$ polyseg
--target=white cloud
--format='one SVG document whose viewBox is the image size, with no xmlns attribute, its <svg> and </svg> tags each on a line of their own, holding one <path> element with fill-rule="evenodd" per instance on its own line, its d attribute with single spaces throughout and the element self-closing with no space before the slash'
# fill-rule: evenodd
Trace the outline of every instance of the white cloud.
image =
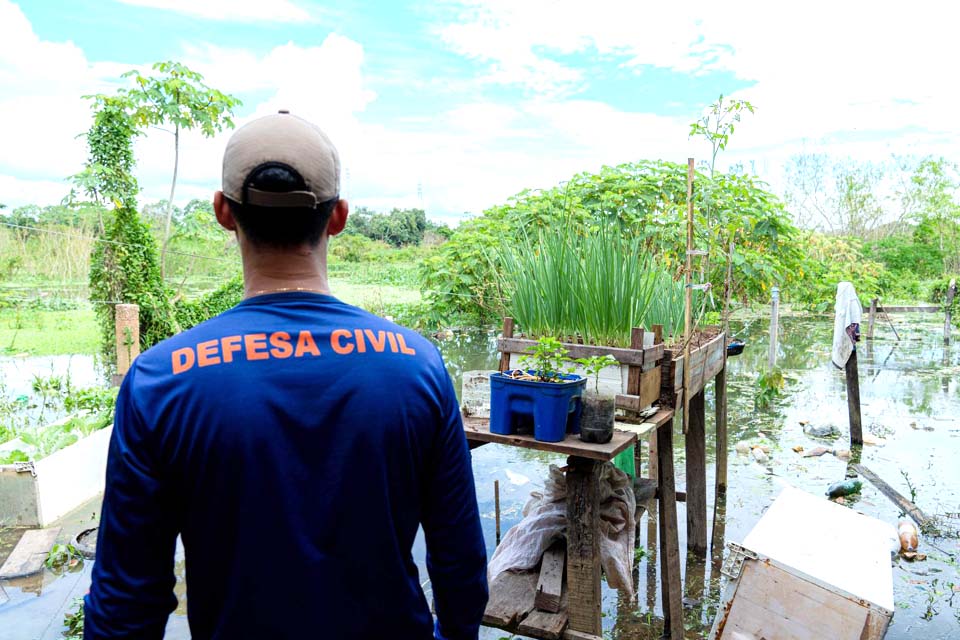
<svg viewBox="0 0 960 640">
<path fill-rule="evenodd" d="M 259 21 L 283 22 L 287 23 L 308 21 L 312 19 L 310 13 L 288 0 L 116 0 L 124 4 L 166 10 L 212 20 L 229 21 L 242 21 L 246 22 Z"/>
</svg>

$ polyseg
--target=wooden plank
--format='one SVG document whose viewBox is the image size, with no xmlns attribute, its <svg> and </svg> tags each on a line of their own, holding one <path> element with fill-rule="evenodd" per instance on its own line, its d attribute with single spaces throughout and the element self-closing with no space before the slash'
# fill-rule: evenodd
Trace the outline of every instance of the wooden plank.
<svg viewBox="0 0 960 640">
<path fill-rule="evenodd" d="M 726 359 L 726 347 L 725 340 L 711 343 L 707 348 L 703 377 L 703 381 L 704 385 L 711 380 L 716 377 L 720 370 L 724 368 Z"/>
<path fill-rule="evenodd" d="M 508 629 L 516 624 L 534 609 L 534 600 L 536 585 L 538 577 L 535 572 L 515 572 L 507 571 L 498 575 L 489 588 L 489 599 L 483 617 L 483 624 L 500 628 Z"/>
<path fill-rule="evenodd" d="M 560 611 L 565 560 L 565 543 L 560 539 L 551 545 L 543 555 L 535 597 L 535 607 L 540 610 L 552 613 Z"/>
<path fill-rule="evenodd" d="M 728 443 L 727 438 L 727 398 L 725 365 L 726 361 L 726 349 L 724 349 L 724 365 L 716 375 L 715 380 L 715 426 L 716 448 L 715 495 L 720 496 L 726 492 L 727 482 Z"/>
<path fill-rule="evenodd" d="M 752 638 L 773 638 L 788 640 L 805 640 L 809 638 L 829 638 L 833 640 L 859 640 L 867 619 L 868 608 L 861 605 L 818 585 L 791 574 L 767 563 L 748 561 L 744 566 L 728 617 L 721 638 L 736 638 L 735 632 L 745 633 Z"/>
<path fill-rule="evenodd" d="M 521 635 L 548 640 L 560 640 L 563 636 L 563 632 L 568 623 L 568 616 L 566 612 L 552 613 L 535 610 L 526 617 L 519 625 L 517 631 Z"/>
<path fill-rule="evenodd" d="M 665 622 L 664 626 L 665 634 L 672 640 L 684 640 L 684 630 L 681 585 L 674 464 L 673 459 L 673 419 L 657 428 L 657 468 L 659 492 L 659 520 L 661 589 Z"/>
<path fill-rule="evenodd" d="M 704 391 L 691 395 L 689 406 L 688 430 L 685 439 L 686 466 L 685 464 L 687 502 L 686 503 L 687 547 L 689 552 L 700 558 L 705 558 L 707 547 L 706 505 L 706 466 L 705 443 L 705 402 Z"/>
<path fill-rule="evenodd" d="M 565 440 L 558 442 L 544 442 L 535 440 L 532 435 L 503 435 L 491 433 L 489 429 L 489 418 L 463 416 L 464 431 L 469 444 L 480 442 L 501 444 L 542 451 L 576 456 L 601 461 L 610 461 L 618 454 L 636 443 L 637 439 L 636 435 L 615 429 L 611 440 L 603 444 L 582 442 L 577 435 L 568 434 Z"/>
<path fill-rule="evenodd" d="M 512 338 L 514 329 L 514 322 L 512 317 L 505 317 L 503 323 L 502 339 L 507 339 Z M 502 346 L 499 348 L 501 352 L 499 371 L 503 372 L 508 370 L 510 366 L 510 353 L 502 348 Z"/>
<path fill-rule="evenodd" d="M 662 344 L 639 349 L 563 343 L 568 352 L 569 358 L 576 358 L 609 355 L 622 364 L 641 366 L 646 362 L 651 367 L 655 366 L 657 361 L 662 360 L 664 356 L 664 349 Z M 525 353 L 528 348 L 536 344 L 535 340 L 520 338 L 509 338 L 505 337 L 498 339 L 498 350 L 502 353 Z"/>
<path fill-rule="evenodd" d="M 628 378 L 626 390 L 628 394 L 639 395 L 640 387 L 640 381 L 641 367 L 634 365 L 630 365 L 628 371 Z M 636 350 L 643 348 L 643 343 L 644 329 L 635 327 L 631 331 L 631 341 L 630 348 Z"/>
<path fill-rule="evenodd" d="M 851 445 L 863 445 L 861 418 L 861 413 L 858 370 L 857 355 L 855 348 L 845 364 L 845 371 L 847 395 L 848 411 L 850 430 L 850 441 Z"/>
<path fill-rule="evenodd" d="M 638 440 L 646 437 L 657 428 L 656 426 L 648 422 L 644 422 L 637 424 L 630 423 L 619 421 L 615 421 L 614 428 L 632 433 L 638 437 Z"/>
<path fill-rule="evenodd" d="M 16 546 L 7 558 L 0 570 L 0 579 L 10 579 L 29 576 L 41 571 L 48 554 L 56 540 L 61 528 L 54 528 L 30 530 L 25 531 Z"/>
<path fill-rule="evenodd" d="M 604 640 L 602 636 L 573 630 L 568 627 L 563 634 L 563 640 Z"/>
<path fill-rule="evenodd" d="M 566 475 L 567 491 L 567 584 L 568 604 L 567 611 L 570 627 L 575 630 L 598 635 L 602 634 L 601 618 L 600 549 L 600 538 L 599 465 L 593 461 L 571 456 L 568 460 L 569 469 Z"/>
<path fill-rule="evenodd" d="M 661 367 L 656 367 L 651 370 L 642 372 L 640 378 L 640 387 L 639 391 L 640 403 L 644 406 L 648 406 L 654 403 L 658 400 L 660 394 L 661 378 Z"/>
<path fill-rule="evenodd" d="M 872 298 L 870 304 L 868 316 L 868 327 L 866 337 L 868 339 L 874 339 L 874 328 L 877 311 L 878 302 L 878 298 Z"/>
<path fill-rule="evenodd" d="M 851 468 L 874 484 L 878 489 L 905 513 L 911 517 L 921 529 L 929 525 L 929 518 L 917 506 L 894 489 L 868 468 L 861 464 L 850 464 Z"/>
</svg>

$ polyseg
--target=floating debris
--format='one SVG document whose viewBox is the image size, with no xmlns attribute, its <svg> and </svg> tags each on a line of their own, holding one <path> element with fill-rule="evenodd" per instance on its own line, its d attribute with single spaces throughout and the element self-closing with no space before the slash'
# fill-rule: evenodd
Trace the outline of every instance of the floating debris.
<svg viewBox="0 0 960 640">
<path fill-rule="evenodd" d="M 792 447 L 792 450 L 797 453 L 801 453 L 804 451 L 804 447 L 802 445 L 799 445 Z"/>
<path fill-rule="evenodd" d="M 854 479 L 835 483 L 830 485 L 826 493 L 827 497 L 834 498 L 848 496 L 860 492 L 862 488 L 862 482 L 858 479 Z"/>
<path fill-rule="evenodd" d="M 735 449 L 737 453 L 746 455 L 750 452 L 751 448 L 750 444 L 745 441 L 740 441 L 735 444 Z"/>
<path fill-rule="evenodd" d="M 827 425 L 814 425 L 808 424 L 803 426 L 804 433 L 812 437 L 827 439 L 834 439 L 840 436 L 840 431 L 836 426 L 831 424 Z"/>
<path fill-rule="evenodd" d="M 752 449 L 752 454 L 754 458 L 758 463 L 763 464 L 768 463 L 768 457 L 761 447 L 757 447 Z"/>
<path fill-rule="evenodd" d="M 900 542 L 900 550 L 903 552 L 915 552 L 919 544 L 919 534 L 917 528 L 911 521 L 901 519 L 898 523 L 898 534 Z"/>
<path fill-rule="evenodd" d="M 807 451 L 802 454 L 803 457 L 818 457 L 832 450 L 825 447 L 821 446 Z"/>
</svg>

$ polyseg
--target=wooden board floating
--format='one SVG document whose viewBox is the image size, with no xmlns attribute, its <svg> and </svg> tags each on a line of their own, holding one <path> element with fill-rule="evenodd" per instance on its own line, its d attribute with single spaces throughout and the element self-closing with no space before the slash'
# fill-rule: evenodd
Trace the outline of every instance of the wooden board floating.
<svg viewBox="0 0 960 640">
<path fill-rule="evenodd" d="M 917 506 L 891 487 L 868 468 L 860 464 L 850 464 L 851 468 L 874 484 L 880 491 L 905 513 L 911 517 L 921 529 L 927 526 L 929 519 Z"/>
<path fill-rule="evenodd" d="M 0 569 L 0 579 L 10 579 L 29 576 L 41 571 L 48 554 L 61 530 L 58 526 L 57 528 L 28 530 L 23 535 Z"/>
<path fill-rule="evenodd" d="M 503 435 L 491 433 L 489 429 L 489 419 L 464 416 L 463 421 L 466 438 L 472 443 L 494 443 L 581 457 L 601 461 L 610 461 L 618 454 L 636 443 L 637 439 L 635 434 L 615 429 L 611 441 L 604 444 L 587 443 L 580 440 L 578 435 L 568 434 L 565 440 L 558 442 L 544 442 L 536 440 L 532 435 Z"/>
</svg>

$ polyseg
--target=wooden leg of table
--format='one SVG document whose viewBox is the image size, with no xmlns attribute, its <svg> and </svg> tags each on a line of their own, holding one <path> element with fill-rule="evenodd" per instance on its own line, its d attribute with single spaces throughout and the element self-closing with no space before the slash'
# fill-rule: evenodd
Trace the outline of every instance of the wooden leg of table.
<svg viewBox="0 0 960 640">
<path fill-rule="evenodd" d="M 655 429 L 648 435 L 648 453 L 647 457 L 648 461 L 647 477 L 652 480 L 657 481 L 658 479 L 658 463 L 657 440 L 657 430 Z"/>
<path fill-rule="evenodd" d="M 571 456 L 568 460 L 569 468 L 566 475 L 568 528 L 567 545 L 567 612 L 569 625 L 572 630 L 600 636 L 602 632 L 601 619 L 601 569 L 599 520 L 599 464 L 591 460 Z"/>
<path fill-rule="evenodd" d="M 687 550 L 701 558 L 705 557 L 707 546 L 706 515 L 706 470 L 705 447 L 705 412 L 704 393 L 702 391 L 690 397 L 689 409 L 688 430 L 685 439 L 686 463 L 686 496 Z"/>
<path fill-rule="evenodd" d="M 683 640 L 684 633 L 676 501 L 676 493 L 673 454 L 673 420 L 657 428 L 658 480 L 660 494 L 659 505 L 660 560 L 661 586 L 666 635 L 672 640 Z"/>
<path fill-rule="evenodd" d="M 727 486 L 727 406 L 726 372 L 725 366 L 715 377 L 715 401 L 716 455 L 715 493 L 715 499 L 725 494 Z"/>
</svg>

